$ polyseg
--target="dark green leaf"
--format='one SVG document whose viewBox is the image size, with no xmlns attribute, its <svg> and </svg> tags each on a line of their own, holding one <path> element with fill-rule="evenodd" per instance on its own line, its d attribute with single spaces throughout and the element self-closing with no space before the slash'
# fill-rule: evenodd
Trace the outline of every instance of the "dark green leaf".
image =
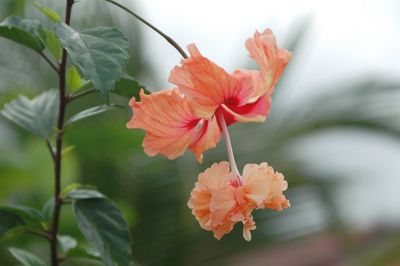
<svg viewBox="0 0 400 266">
<path fill-rule="evenodd" d="M 14 213 L 4 210 L 0 209 L 0 238 L 9 230 L 10 230 L 16 227 L 24 226 L 25 224 L 24 220 L 20 217 Z"/>
<path fill-rule="evenodd" d="M 46 264 L 40 259 L 31 253 L 28 252 L 23 250 L 14 248 L 10 248 L 9 250 L 10 252 L 22 265 L 27 266 L 46 266 Z"/>
<path fill-rule="evenodd" d="M 38 9 L 49 18 L 54 22 L 59 22 L 61 19 L 60 15 L 56 13 L 56 12 L 49 8 L 34 4 L 34 6 Z"/>
<path fill-rule="evenodd" d="M 95 198 L 93 199 L 76 200 L 73 204 L 73 211 L 81 231 L 87 240 L 95 246 L 100 253 L 103 261 L 108 266 L 127 266 L 132 261 L 130 233 L 127 225 L 122 216 L 121 212 L 106 198 Z"/>
<path fill-rule="evenodd" d="M 73 92 L 79 89 L 82 85 L 84 81 L 80 75 L 77 69 L 74 65 L 71 65 L 67 70 L 67 76 L 66 80 L 68 89 L 72 92 Z"/>
<path fill-rule="evenodd" d="M 15 206 L 11 207 L 1 207 L 0 210 L 4 213 L 14 214 L 15 215 L 19 217 L 23 222 L 23 224 L 29 227 L 37 227 L 41 228 L 42 227 L 42 223 L 44 220 L 44 218 L 40 211 L 37 210 L 29 207 L 21 206 Z"/>
<path fill-rule="evenodd" d="M 32 99 L 30 99 L 22 95 L 16 99 L 4 105 L 4 109 L 0 111 L 5 117 L 24 128 L 46 139 L 48 139 L 54 129 L 56 122 L 59 102 L 58 99 L 58 92 L 55 90 L 49 90 Z"/>
<path fill-rule="evenodd" d="M 77 247 L 77 240 L 74 238 L 70 236 L 64 235 L 66 236 L 58 236 L 57 239 L 62 253 L 67 254 L 69 250 L 73 249 Z"/>
<path fill-rule="evenodd" d="M 71 191 L 66 195 L 66 196 L 71 199 L 83 199 L 100 198 L 104 198 L 104 195 L 99 192 L 95 190 L 87 189 L 75 189 Z"/>
<path fill-rule="evenodd" d="M 104 96 L 108 101 L 110 92 L 115 86 L 115 82 L 120 78 L 122 70 L 126 65 L 129 57 L 129 42 L 123 33 L 116 28 L 108 27 L 100 27 L 89 29 L 79 32 L 76 31 L 64 23 L 57 23 L 54 27 L 56 34 L 60 40 L 62 45 L 67 51 L 71 58 L 73 63 L 75 64 L 82 75 L 87 80 L 91 80 L 95 86 Z"/>
<path fill-rule="evenodd" d="M 40 38 L 43 34 L 43 30 L 38 20 L 32 20 L 22 19 L 16 16 L 12 16 L 7 18 L 2 22 L 0 24 L 0 36 L 14 41 L 20 44 L 30 48 L 38 52 L 44 51 L 44 46 L 40 40 Z"/>
<path fill-rule="evenodd" d="M 99 106 L 91 107 L 91 108 L 84 110 L 74 115 L 68 119 L 65 123 L 65 125 L 68 125 L 83 119 L 100 114 L 109 110 L 116 108 L 118 106 L 112 105 L 101 105 Z"/>
<path fill-rule="evenodd" d="M 135 99 L 139 99 L 139 93 L 142 88 L 146 94 L 150 94 L 150 92 L 146 90 L 144 86 L 127 74 L 123 72 L 123 74 L 120 79 L 120 80 L 117 81 L 115 88 L 113 91 L 113 93 L 130 98 L 135 97 Z"/>
</svg>

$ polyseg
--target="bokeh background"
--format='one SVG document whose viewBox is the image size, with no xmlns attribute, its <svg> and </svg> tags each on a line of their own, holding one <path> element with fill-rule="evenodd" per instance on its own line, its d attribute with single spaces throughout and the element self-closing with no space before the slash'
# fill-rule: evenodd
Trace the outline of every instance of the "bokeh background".
<svg viewBox="0 0 400 266">
<path fill-rule="evenodd" d="M 191 153 L 171 162 L 160 156 L 148 158 L 140 147 L 144 134 L 139 130 L 127 130 L 124 125 L 130 116 L 129 110 L 116 110 L 76 124 L 65 134 L 66 144 L 75 148 L 64 157 L 63 184 L 76 182 L 93 184 L 120 206 L 131 227 L 134 257 L 138 265 L 261 265 L 400 265 L 400 27 L 400 2 L 395 0 L 281 1 L 250 0 L 246 1 L 213 0 L 195 1 L 173 0 L 121 1 L 169 34 L 180 44 L 196 43 L 202 53 L 229 71 L 238 68 L 256 67 L 247 55 L 243 42 L 257 29 L 272 28 L 280 46 L 292 50 L 293 58 L 275 90 L 271 114 L 266 123 L 235 125 L 230 130 L 239 168 L 246 164 L 266 161 L 285 175 L 289 183 L 287 194 L 293 207 L 282 212 L 256 211 L 257 228 L 250 244 L 241 239 L 241 226 L 218 242 L 208 232 L 201 230 L 186 204 L 198 173 L 217 161 L 227 160 L 223 142 L 214 150 L 206 152 L 204 164 L 198 165 Z M 51 159 L 43 141 L 0 117 L 0 205 L 19 204 L 40 208 L 52 194 L 53 181 Z M 101 0 L 80 0 L 74 7 L 71 26 L 80 29 L 102 25 L 120 27 L 129 38 L 132 46 L 131 57 L 127 71 L 151 91 L 171 88 L 167 80 L 170 69 L 180 61 L 180 55 L 159 36 L 123 12 Z M 58 82 L 51 69 L 34 53 L 5 39 L 0 39 L 0 106 L 22 93 L 34 96 L 43 90 L 56 87 Z M 47 260 L 48 244 L 21 234 L 0 241 L 0 265 L 16 265 L 6 250 L 10 246 L 24 246 Z M 0 0 L 0 19 L 13 15 L 37 19 L 50 28 L 49 22 L 33 6 L 31 0 Z M 67 207 L 63 208 L 61 232 L 82 238 Z M 98 94 L 75 102 L 67 114 L 72 114 L 79 109 L 101 103 Z M 36 1 L 63 14 L 64 1 Z M 91 262 L 66 261 L 65 265 L 98 265 Z M 128 99 L 115 96 L 112 101 L 127 105 Z"/>
</svg>

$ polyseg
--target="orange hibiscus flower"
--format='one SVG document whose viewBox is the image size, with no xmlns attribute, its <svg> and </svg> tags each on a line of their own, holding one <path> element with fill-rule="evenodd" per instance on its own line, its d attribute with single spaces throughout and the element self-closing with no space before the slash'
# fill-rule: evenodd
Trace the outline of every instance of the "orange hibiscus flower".
<svg viewBox="0 0 400 266">
<path fill-rule="evenodd" d="M 256 228 L 255 223 L 251 214 L 254 209 L 269 208 L 275 210 L 282 210 L 290 206 L 289 202 L 282 193 L 287 189 L 287 183 L 284 179 L 283 175 L 273 170 L 267 163 L 255 164 L 247 164 L 244 168 L 243 173 L 243 177 L 237 176 L 236 173 L 230 171 L 230 166 L 228 162 L 220 162 L 219 164 L 215 163 L 209 168 L 199 175 L 195 187 L 192 191 L 188 204 L 199 223 L 202 228 L 209 231 L 213 231 L 215 239 L 219 239 L 231 231 L 236 223 L 242 222 L 243 226 L 243 236 L 247 241 L 251 240 L 251 231 Z"/>
<path fill-rule="evenodd" d="M 171 159 L 178 157 L 188 148 L 194 153 L 198 161 L 202 162 L 202 153 L 209 148 L 215 147 L 220 138 L 221 129 L 220 120 L 215 118 L 220 112 L 228 126 L 236 122 L 261 122 L 265 120 L 269 112 L 271 102 L 270 97 L 274 87 L 291 56 L 288 51 L 278 48 L 272 31 L 267 29 L 263 33 L 255 32 L 254 37 L 247 40 L 246 45 L 251 57 L 260 65 L 260 71 L 250 70 L 236 70 L 231 74 L 201 55 L 196 46 L 192 44 L 188 46 L 190 57 L 182 60 L 181 65 L 174 68 L 171 72 L 169 79 L 177 88 L 145 96 L 141 91 L 141 102 L 137 102 L 134 98 L 129 102 L 134 113 L 132 118 L 127 124 L 127 128 L 141 128 L 147 131 L 143 144 L 145 152 L 151 157 L 159 153 Z"/>
</svg>

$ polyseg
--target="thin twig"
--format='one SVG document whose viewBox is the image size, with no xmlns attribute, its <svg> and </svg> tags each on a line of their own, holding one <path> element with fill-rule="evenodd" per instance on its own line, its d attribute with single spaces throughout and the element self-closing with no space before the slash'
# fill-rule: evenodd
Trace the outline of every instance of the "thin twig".
<svg viewBox="0 0 400 266">
<path fill-rule="evenodd" d="M 46 143 L 51 155 L 53 161 L 55 161 L 55 156 L 53 148 L 49 140 L 46 140 Z"/>
<path fill-rule="evenodd" d="M 52 68 L 54 69 L 56 73 L 59 73 L 59 69 L 46 55 L 42 52 L 40 52 L 40 54 L 47 62 L 51 67 Z"/>
<path fill-rule="evenodd" d="M 159 34 L 160 35 L 168 42 L 181 54 L 183 58 L 188 58 L 187 54 L 184 51 L 177 43 L 176 41 L 175 41 L 170 37 L 164 33 L 159 29 L 138 15 L 128 8 L 119 3 L 116 2 L 112 0 L 104 0 L 110 3 L 115 5 L 124 10 L 149 27 Z"/>
<path fill-rule="evenodd" d="M 42 232 L 31 229 L 26 229 L 26 232 L 30 233 L 30 234 L 38 236 L 44 238 L 48 240 L 50 240 L 51 236 L 47 233 L 46 232 Z"/>
<path fill-rule="evenodd" d="M 80 92 L 72 95 L 67 98 L 67 102 L 69 103 L 81 97 L 92 93 L 96 91 L 95 88 L 93 88 L 83 91 Z"/>
</svg>

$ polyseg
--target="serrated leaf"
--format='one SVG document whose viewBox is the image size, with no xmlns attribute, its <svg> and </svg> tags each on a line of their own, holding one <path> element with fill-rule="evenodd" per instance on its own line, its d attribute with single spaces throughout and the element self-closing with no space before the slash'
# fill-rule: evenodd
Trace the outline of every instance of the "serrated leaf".
<svg viewBox="0 0 400 266">
<path fill-rule="evenodd" d="M 32 99 L 30 99 L 22 95 L 16 99 L 4 105 L 4 109 L 0 113 L 7 118 L 25 129 L 42 137 L 48 139 L 52 133 L 56 124 L 59 103 L 58 96 L 58 92 L 55 90 L 48 90 Z"/>
<path fill-rule="evenodd" d="M 60 41 L 59 41 L 54 32 L 44 29 L 43 31 L 44 33 L 42 37 L 41 35 L 41 40 L 42 42 L 45 46 L 48 51 L 58 60 L 60 60 L 62 55 L 62 49 Z"/>
<path fill-rule="evenodd" d="M 78 199 L 83 199 L 100 198 L 104 198 L 104 195 L 99 192 L 95 190 L 89 189 L 74 189 L 70 191 L 66 196 L 68 198 L 77 200 Z"/>
<path fill-rule="evenodd" d="M 60 15 L 53 10 L 49 8 L 45 7 L 35 4 L 34 5 L 34 6 L 49 18 L 54 22 L 59 22 L 61 19 Z"/>
<path fill-rule="evenodd" d="M 89 243 L 93 244 L 99 252 L 101 254 L 102 260 L 107 266 L 126 266 L 132 262 L 131 245 L 130 233 L 127 225 L 119 209 L 112 204 L 107 198 L 94 198 L 92 199 L 76 200 L 73 204 L 73 212 L 76 218 L 79 228 Z"/>
<path fill-rule="evenodd" d="M 77 240 L 74 238 L 70 236 L 65 235 L 63 236 L 58 236 L 57 239 L 62 253 L 67 254 L 69 250 L 73 249 L 77 247 Z"/>
<path fill-rule="evenodd" d="M 81 76 L 74 64 L 67 69 L 66 80 L 67 86 L 69 90 L 69 91 L 73 92 L 78 90 L 82 85 L 84 81 Z"/>
<path fill-rule="evenodd" d="M 128 74 L 124 73 L 123 73 L 121 77 L 117 82 L 115 88 L 112 92 L 119 95 L 124 96 L 130 99 L 130 98 L 134 97 L 139 100 L 139 93 L 142 88 L 144 90 L 146 94 L 150 94 L 150 92 L 149 91 L 145 89 L 145 87 Z"/>
<path fill-rule="evenodd" d="M 43 261 L 33 254 L 29 252 L 19 249 L 14 248 L 10 248 L 9 250 L 10 252 L 22 265 L 27 266 L 46 266 L 46 265 Z"/>
<path fill-rule="evenodd" d="M 16 16 L 12 16 L 7 18 L 2 22 L 0 24 L 0 36 L 14 41 L 20 44 L 30 48 L 38 52 L 44 51 L 44 46 L 41 41 L 39 37 L 43 35 L 43 30 L 41 26 L 39 21 L 35 20 L 22 19 Z"/>
<path fill-rule="evenodd" d="M 62 45 L 67 51 L 70 56 L 72 61 L 86 80 L 91 80 L 95 86 L 102 94 L 108 102 L 109 100 L 109 94 L 115 86 L 115 82 L 121 77 L 122 69 L 126 66 L 129 56 L 129 43 L 126 37 L 119 29 L 112 27 L 100 27 L 88 29 L 80 32 L 76 31 L 64 23 L 57 23 L 54 27 L 56 34 L 60 40 Z"/>
<path fill-rule="evenodd" d="M 78 121 L 95 115 L 100 114 L 109 110 L 114 109 L 118 106 L 115 105 L 102 105 L 93 107 L 87 109 L 76 114 L 71 117 L 65 122 L 65 126 L 73 123 Z"/>
<path fill-rule="evenodd" d="M 25 224 L 24 220 L 20 217 L 14 213 L 4 210 L 0 209 L 0 238 L 3 237 L 6 232 L 12 229 L 17 227 L 24 226 Z"/>
</svg>

